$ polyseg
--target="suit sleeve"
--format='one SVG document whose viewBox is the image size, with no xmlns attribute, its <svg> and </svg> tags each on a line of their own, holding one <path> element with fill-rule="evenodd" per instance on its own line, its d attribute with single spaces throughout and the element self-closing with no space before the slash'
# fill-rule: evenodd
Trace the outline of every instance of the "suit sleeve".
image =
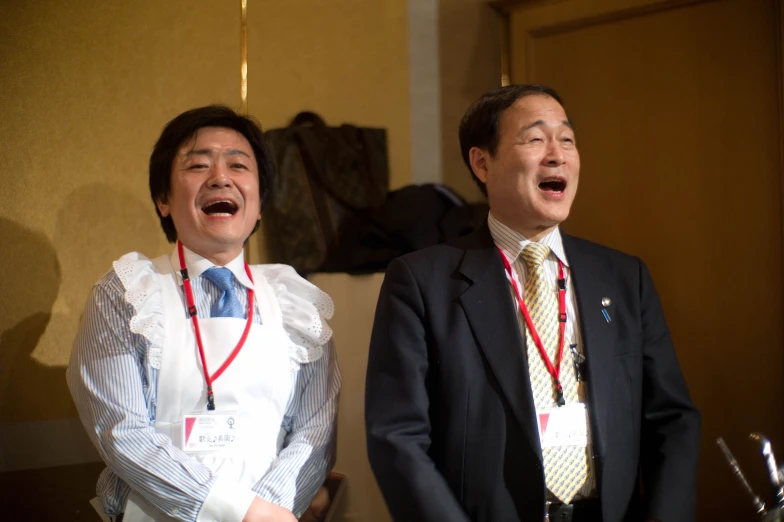
<svg viewBox="0 0 784 522">
<path fill-rule="evenodd" d="M 371 340 L 366 383 L 366 423 L 368 454 L 371 466 L 393 518 L 397 520 L 409 522 L 457 522 L 469 520 L 444 479 L 429 456 L 430 438 L 429 400 L 425 382 L 428 369 L 428 348 L 426 338 L 426 315 L 420 290 L 408 264 L 401 258 L 389 264 L 379 298 Z"/>
<path fill-rule="evenodd" d="M 641 466 L 646 519 L 653 519 L 665 522 L 693 521 L 695 517 L 696 483 L 701 419 L 700 414 L 691 401 L 687 387 L 678 362 L 659 298 L 656 292 L 650 275 L 644 264 L 640 261 L 640 285 L 643 352 L 643 386 L 641 432 Z"/>
</svg>

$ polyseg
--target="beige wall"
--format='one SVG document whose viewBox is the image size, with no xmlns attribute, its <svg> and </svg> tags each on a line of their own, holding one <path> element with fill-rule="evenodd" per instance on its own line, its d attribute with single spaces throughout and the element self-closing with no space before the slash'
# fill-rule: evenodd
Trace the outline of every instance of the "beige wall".
<svg viewBox="0 0 784 522">
<path fill-rule="evenodd" d="M 148 197 L 147 162 L 151 148 L 165 122 L 185 109 L 216 102 L 239 106 L 239 2 L 139 1 L 127 4 L 85 0 L 78 4 L 49 1 L 34 3 L 7 2 L 0 20 L 0 68 L 3 72 L 0 101 L 0 155 L 5 173 L 0 192 L 0 233 L 5 249 L 0 271 L 4 298 L 0 303 L 0 432 L 11 431 L 11 424 L 75 417 L 63 374 L 89 289 L 119 255 L 136 249 L 151 256 L 169 250 Z M 330 124 L 347 122 L 388 128 L 392 187 L 410 182 L 408 87 L 405 0 L 285 1 L 252 2 L 249 8 L 249 110 L 268 128 L 285 125 L 298 110 L 311 109 L 321 113 Z"/>
<path fill-rule="evenodd" d="M 408 68 L 405 0 L 345 0 L 317 1 L 266 0 L 249 6 L 248 18 L 249 112 L 258 117 L 266 128 L 285 126 L 300 110 L 312 110 L 321 115 L 331 125 L 346 123 L 387 128 L 390 165 L 390 186 L 397 188 L 410 182 L 408 90 Z"/>
<path fill-rule="evenodd" d="M 348 123 L 363 126 L 387 128 L 391 188 L 395 189 L 411 182 L 406 8 L 406 0 L 344 0 L 318 1 L 267 0 L 248 7 L 248 110 L 267 128 L 284 127 L 301 110 L 311 110 L 321 115 L 330 126 Z M 250 244 L 249 254 L 251 261 L 264 262 L 268 259 L 263 236 L 259 234 Z"/>
<path fill-rule="evenodd" d="M 471 0 L 440 0 L 439 6 L 440 79 L 441 85 L 442 181 L 470 201 L 485 201 L 483 196 L 473 181 L 470 174 L 461 157 L 458 138 L 458 128 L 460 121 L 468 106 L 486 92 L 501 86 L 501 32 L 503 18 L 483 1 Z"/>
<path fill-rule="evenodd" d="M 149 199 L 146 175 L 147 161 L 151 147 L 164 123 L 184 109 L 213 102 L 237 103 L 238 97 L 239 40 L 237 33 L 240 12 L 223 2 L 202 2 L 197 10 L 188 2 L 161 2 L 150 0 L 115 3 L 83 0 L 77 4 L 57 1 L 5 3 L 0 23 L 0 69 L 2 73 L 0 104 L 0 152 L 4 173 L 0 193 L 0 233 L 5 247 L 0 266 L 3 292 L 0 313 L 0 422 L 52 419 L 75 416 L 65 384 L 63 372 L 86 298 L 93 283 L 110 268 L 112 260 L 133 249 L 153 255 L 167 248 Z"/>
</svg>

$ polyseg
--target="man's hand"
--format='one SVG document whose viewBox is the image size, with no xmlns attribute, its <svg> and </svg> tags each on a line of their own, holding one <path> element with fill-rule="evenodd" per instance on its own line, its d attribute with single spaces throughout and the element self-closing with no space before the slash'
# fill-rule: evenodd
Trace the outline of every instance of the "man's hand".
<svg viewBox="0 0 784 522">
<path fill-rule="evenodd" d="M 243 522 L 298 522 L 292 513 L 287 509 L 262 499 L 259 497 L 255 497 L 251 504 L 243 519 Z"/>
<path fill-rule="evenodd" d="M 310 506 L 300 519 L 300 522 L 322 522 L 330 505 L 330 501 L 329 494 L 326 488 L 322 485 L 319 489 L 311 502 Z"/>
</svg>

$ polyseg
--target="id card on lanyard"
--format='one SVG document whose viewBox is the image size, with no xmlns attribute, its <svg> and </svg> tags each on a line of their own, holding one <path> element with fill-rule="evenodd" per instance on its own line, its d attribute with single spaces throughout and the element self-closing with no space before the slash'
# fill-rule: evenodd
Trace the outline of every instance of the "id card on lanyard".
<svg viewBox="0 0 784 522">
<path fill-rule="evenodd" d="M 588 422 L 586 409 L 584 403 L 571 403 L 555 409 L 537 410 L 537 422 L 540 440 L 542 449 L 563 446 L 586 446 L 588 442 Z"/>
<path fill-rule="evenodd" d="M 186 452 L 210 452 L 225 449 L 234 445 L 239 438 L 240 428 L 238 424 L 239 416 L 235 413 L 210 413 L 206 414 L 183 415 L 182 437 L 183 445 L 182 449 Z"/>
</svg>

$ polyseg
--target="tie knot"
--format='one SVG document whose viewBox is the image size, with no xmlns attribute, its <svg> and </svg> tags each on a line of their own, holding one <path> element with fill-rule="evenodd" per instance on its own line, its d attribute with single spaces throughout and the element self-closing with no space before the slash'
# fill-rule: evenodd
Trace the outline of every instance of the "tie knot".
<svg viewBox="0 0 784 522">
<path fill-rule="evenodd" d="M 221 291 L 233 294 L 233 273 L 228 269 L 224 267 L 212 267 L 201 274 L 208 280 L 215 284 Z"/>
<path fill-rule="evenodd" d="M 551 251 L 549 247 L 540 243 L 531 242 L 522 249 L 521 256 L 525 262 L 528 268 L 532 268 L 536 266 L 542 266 L 544 261 L 550 252 Z"/>
</svg>

